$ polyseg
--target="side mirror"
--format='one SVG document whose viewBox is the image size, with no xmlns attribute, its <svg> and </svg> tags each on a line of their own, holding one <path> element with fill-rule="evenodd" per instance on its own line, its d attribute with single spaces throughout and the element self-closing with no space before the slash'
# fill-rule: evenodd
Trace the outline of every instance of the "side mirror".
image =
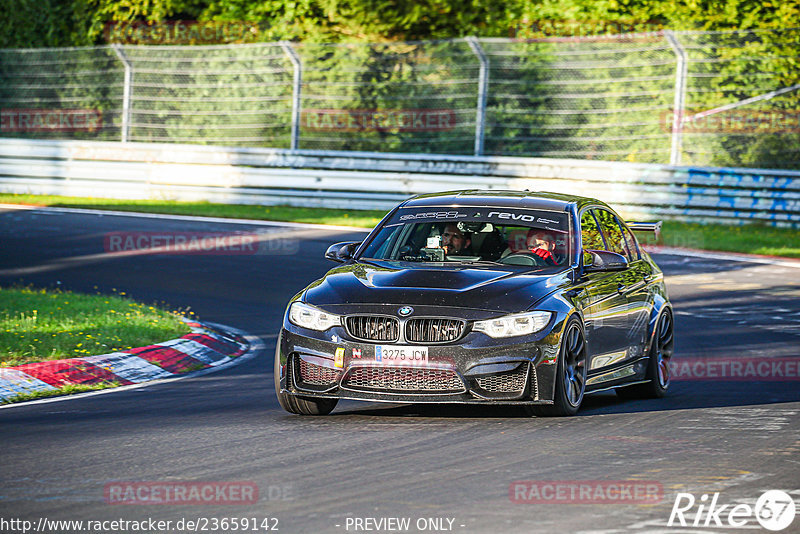
<svg viewBox="0 0 800 534">
<path fill-rule="evenodd" d="M 622 271 L 628 269 L 628 260 L 623 256 L 613 252 L 602 250 L 587 250 L 583 252 L 584 273 Z"/>
<path fill-rule="evenodd" d="M 361 243 L 359 242 L 341 242 L 331 245 L 326 251 L 324 257 L 335 262 L 342 263 L 352 258 L 355 251 Z"/>
</svg>

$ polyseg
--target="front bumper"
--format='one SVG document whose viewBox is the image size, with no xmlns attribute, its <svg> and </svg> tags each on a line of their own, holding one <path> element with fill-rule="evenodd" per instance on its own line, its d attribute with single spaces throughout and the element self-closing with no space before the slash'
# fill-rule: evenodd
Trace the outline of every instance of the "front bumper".
<svg viewBox="0 0 800 534">
<path fill-rule="evenodd" d="M 552 404 L 559 344 L 564 321 L 556 318 L 540 333 L 522 338 L 493 339 L 481 333 L 470 332 L 454 343 L 428 345 L 428 363 L 421 365 L 402 364 L 386 365 L 376 360 L 376 348 L 378 344 L 353 340 L 342 327 L 334 327 L 325 332 L 303 329 L 285 321 L 278 340 L 276 356 L 279 360 L 276 370 L 280 375 L 279 386 L 283 393 L 305 397 L 347 399 L 390 402 L 496 404 Z"/>
</svg>

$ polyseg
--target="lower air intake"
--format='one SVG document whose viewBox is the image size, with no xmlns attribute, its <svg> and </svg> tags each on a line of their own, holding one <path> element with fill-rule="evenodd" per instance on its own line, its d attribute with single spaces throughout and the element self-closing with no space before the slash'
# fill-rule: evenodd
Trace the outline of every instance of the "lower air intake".
<svg viewBox="0 0 800 534">
<path fill-rule="evenodd" d="M 480 377 L 475 379 L 479 387 L 486 392 L 493 393 L 513 393 L 522 394 L 526 384 L 527 370 L 528 365 L 521 365 L 515 370 Z"/>
<path fill-rule="evenodd" d="M 453 370 L 445 369 L 433 369 L 394 367 L 358 367 L 350 370 L 343 381 L 343 386 L 354 389 L 379 390 L 409 392 L 461 392 L 465 389 L 462 382 Z"/>
<path fill-rule="evenodd" d="M 298 364 L 300 378 L 303 383 L 308 385 L 331 386 L 338 382 L 341 372 L 337 370 L 313 364 L 305 361 L 301 358 L 298 358 L 299 366 Z"/>
</svg>

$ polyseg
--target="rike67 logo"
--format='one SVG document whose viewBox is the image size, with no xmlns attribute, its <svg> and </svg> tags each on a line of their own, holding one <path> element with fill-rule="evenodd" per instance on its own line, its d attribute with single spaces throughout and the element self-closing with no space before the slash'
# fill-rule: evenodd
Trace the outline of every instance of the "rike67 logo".
<svg viewBox="0 0 800 534">
<path fill-rule="evenodd" d="M 668 527 L 747 528 L 757 528 L 753 523 L 753 518 L 763 528 L 770 531 L 781 531 L 792 525 L 796 512 L 795 502 L 789 494 L 780 490 L 769 490 L 761 495 L 753 506 L 745 503 L 735 504 L 719 504 L 719 492 L 712 495 L 704 494 L 698 499 L 691 493 L 678 493 L 667 524 Z"/>
</svg>

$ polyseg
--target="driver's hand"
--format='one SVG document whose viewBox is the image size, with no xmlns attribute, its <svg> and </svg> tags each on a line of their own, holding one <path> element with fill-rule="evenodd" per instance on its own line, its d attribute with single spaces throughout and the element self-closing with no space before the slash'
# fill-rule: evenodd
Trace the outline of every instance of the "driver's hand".
<svg viewBox="0 0 800 534">
<path fill-rule="evenodd" d="M 537 249 L 530 251 L 534 254 L 540 257 L 544 260 L 549 260 L 553 262 L 555 262 L 555 261 L 550 251 L 547 250 L 542 248 L 537 248 Z"/>
</svg>

